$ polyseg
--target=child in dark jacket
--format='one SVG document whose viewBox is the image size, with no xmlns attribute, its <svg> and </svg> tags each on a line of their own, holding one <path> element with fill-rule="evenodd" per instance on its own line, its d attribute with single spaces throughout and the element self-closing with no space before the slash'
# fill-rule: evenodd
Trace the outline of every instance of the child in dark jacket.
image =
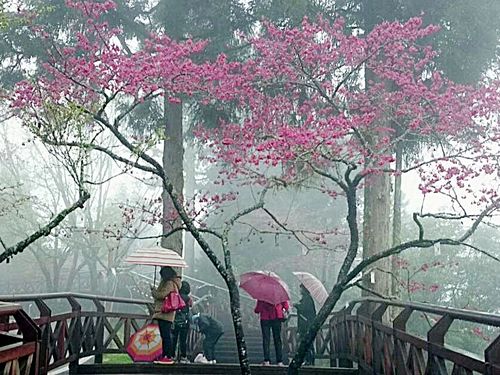
<svg viewBox="0 0 500 375">
<path fill-rule="evenodd" d="M 220 338 L 224 332 L 223 326 L 220 322 L 213 318 L 208 315 L 202 314 L 197 314 L 192 316 L 192 323 L 198 327 L 199 332 L 204 335 L 203 348 L 204 356 L 206 359 L 207 363 L 216 364 L 215 351 L 215 346 Z"/>
<path fill-rule="evenodd" d="M 180 358 L 179 363 L 189 363 L 187 356 L 187 340 L 190 327 L 191 316 L 190 309 L 193 304 L 190 294 L 190 284 L 186 281 L 182 281 L 179 293 L 186 305 L 185 307 L 177 311 L 174 319 L 172 335 L 172 343 L 174 350 L 174 355 L 179 341 L 179 346 Z"/>
</svg>

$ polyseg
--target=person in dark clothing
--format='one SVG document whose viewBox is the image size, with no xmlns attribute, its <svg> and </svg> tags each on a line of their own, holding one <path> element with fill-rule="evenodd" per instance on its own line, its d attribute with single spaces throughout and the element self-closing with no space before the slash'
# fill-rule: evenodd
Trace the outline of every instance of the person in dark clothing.
<svg viewBox="0 0 500 375">
<path fill-rule="evenodd" d="M 258 300 L 254 312 L 260 314 L 260 320 L 262 333 L 264 358 L 263 365 L 270 365 L 270 348 L 271 330 L 276 353 L 276 361 L 278 366 L 284 366 L 283 361 L 283 353 L 281 335 L 281 331 L 282 323 L 285 319 L 285 315 L 289 309 L 289 305 L 288 300 L 275 305 L 262 301 Z"/>
<path fill-rule="evenodd" d="M 208 363 L 216 364 L 215 351 L 215 346 L 220 338 L 224 333 L 223 324 L 208 315 L 198 313 L 192 317 L 192 323 L 198 327 L 199 332 L 204 335 L 203 348 L 204 355 Z"/>
<path fill-rule="evenodd" d="M 189 363 L 187 356 L 187 340 L 190 327 L 191 315 L 190 309 L 193 304 L 190 294 L 191 289 L 190 284 L 186 281 L 182 281 L 181 287 L 179 290 L 179 294 L 186 304 L 186 306 L 180 310 L 176 311 L 173 327 L 172 336 L 172 345 L 175 353 L 177 348 L 177 344 L 179 341 L 179 348 L 180 356 L 179 363 Z"/>
<path fill-rule="evenodd" d="M 299 338 L 300 339 L 306 334 L 310 327 L 312 322 L 316 316 L 316 310 L 313 298 L 303 284 L 300 284 L 301 300 L 294 306 L 297 310 L 297 318 L 298 320 L 297 327 Z M 314 365 L 315 361 L 315 355 L 314 344 L 312 344 L 306 352 L 305 359 L 305 365 Z"/>
</svg>

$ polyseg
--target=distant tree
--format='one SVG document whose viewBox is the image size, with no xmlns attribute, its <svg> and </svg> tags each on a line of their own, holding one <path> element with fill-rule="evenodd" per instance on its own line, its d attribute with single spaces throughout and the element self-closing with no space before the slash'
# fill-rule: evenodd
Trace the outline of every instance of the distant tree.
<svg viewBox="0 0 500 375">
<path fill-rule="evenodd" d="M 9 144 L 4 138 L 2 143 L 4 148 L 0 153 L 2 160 L 2 167 L 0 171 L 5 178 L 0 186 L 0 218 L 9 219 L 0 233 L 0 263 L 9 261 L 15 256 L 23 252 L 34 243 L 44 237 L 50 236 L 54 229 L 61 225 L 65 219 L 78 209 L 82 209 L 90 197 L 85 180 L 86 162 L 85 152 L 77 153 L 72 157 L 59 154 L 59 165 L 67 174 L 68 178 L 66 187 L 67 199 L 64 203 L 66 208 L 61 210 L 61 204 L 54 210 L 47 210 L 47 214 L 42 217 L 28 214 L 35 221 L 29 226 L 16 226 L 16 231 L 9 236 L 5 230 L 18 220 L 18 212 L 26 207 L 33 214 L 34 200 L 30 191 L 23 186 L 22 173 L 22 163 L 14 162 L 12 155 L 14 151 L 14 146 Z M 70 193 L 71 183 L 76 186 L 75 196 Z M 7 125 L 3 122 L 2 126 Z M 12 220 L 13 215 L 16 219 Z"/>
</svg>

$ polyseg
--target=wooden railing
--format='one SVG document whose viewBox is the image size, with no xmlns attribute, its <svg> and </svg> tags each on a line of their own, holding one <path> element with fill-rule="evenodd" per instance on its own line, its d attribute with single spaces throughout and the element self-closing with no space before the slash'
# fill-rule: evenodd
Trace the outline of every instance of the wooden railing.
<svg viewBox="0 0 500 375">
<path fill-rule="evenodd" d="M 13 318 L 17 329 L 15 333 L 3 332 L 0 329 L 0 373 L 6 375 L 38 375 L 39 350 L 40 344 L 39 338 L 41 333 L 38 328 L 22 309 L 20 305 L 16 304 L 0 302 L 0 324 L 9 324 Z"/>
<path fill-rule="evenodd" d="M 453 322 L 469 322 L 494 327 L 500 327 L 500 316 L 467 310 L 447 308 L 420 303 L 406 303 L 374 299 L 360 299 L 352 302 L 344 309 L 334 315 L 330 321 L 331 341 L 331 361 L 343 367 L 351 367 L 353 362 L 357 363 L 361 373 L 380 374 L 435 374 L 439 375 L 476 373 L 494 375 L 500 375 L 500 336 L 493 338 L 481 356 L 473 355 L 473 348 L 459 349 L 446 344 L 445 336 L 450 332 L 450 327 Z M 426 339 L 407 332 L 407 323 L 414 314 L 430 315 L 438 319 L 426 320 L 426 324 L 430 324 Z M 387 318 L 389 306 L 400 311 L 394 319 Z"/>
<path fill-rule="evenodd" d="M 153 308 L 151 301 L 68 293 L 54 293 L 41 295 L 0 296 L 0 301 L 16 302 L 19 313 L 26 315 L 20 306 L 24 305 L 26 311 L 30 311 L 31 316 L 40 333 L 39 366 L 38 374 L 45 374 L 49 371 L 69 363 L 70 372 L 78 366 L 78 359 L 83 357 L 94 356 L 94 363 L 102 363 L 103 354 L 125 353 L 127 343 L 133 334 L 150 322 Z M 12 334 L 22 328 L 18 321 L 0 321 L 0 332 Z M 188 345 L 191 350 L 200 350 L 201 336 L 192 329 L 188 341 Z M 204 313 L 204 307 L 201 303 L 196 309 Z"/>
<path fill-rule="evenodd" d="M 374 299 L 355 300 L 341 311 L 334 313 L 328 324 L 320 332 L 315 340 L 316 358 L 329 358 L 331 367 L 353 367 L 356 363 L 361 373 L 382 374 L 480 374 L 500 375 L 500 336 L 491 340 L 481 357 L 447 345 L 445 337 L 453 322 L 460 321 L 500 328 L 500 317 L 495 315 L 416 303 L 406 303 Z M 0 296 L 8 304 L 0 304 L 0 344 L 0 368 L 7 374 L 45 374 L 50 370 L 69 363 L 70 372 L 77 370 L 79 358 L 93 355 L 95 363 L 101 363 L 103 354 L 110 353 L 124 353 L 130 336 L 150 321 L 152 305 L 149 301 L 66 293 L 13 296 Z M 414 314 L 427 314 L 438 318 L 435 323 L 430 319 L 426 339 L 406 330 L 409 320 Z M 292 323 L 284 331 L 285 352 L 293 354 L 297 347 L 296 326 Z M 188 342 L 192 351 L 198 346 L 200 337 L 193 331 Z M 393 320 L 387 318 L 389 308 L 399 311 Z M 32 319 L 23 311 L 29 311 Z"/>
<path fill-rule="evenodd" d="M 284 352 L 289 354 L 290 358 L 296 351 L 299 343 L 299 338 L 297 332 L 297 325 L 296 314 L 292 314 L 284 326 L 282 334 L 282 339 L 284 346 Z M 329 325 L 325 324 L 318 333 L 314 341 L 315 355 L 315 359 L 330 359 L 331 355 L 330 351 L 331 347 L 330 343 L 331 339 L 331 331 Z"/>
<path fill-rule="evenodd" d="M 149 318 L 151 308 L 150 301 L 131 300 L 111 297 L 103 297 L 81 294 L 55 293 L 42 295 L 0 296 L 0 300 L 14 302 L 25 305 L 27 309 L 31 310 L 31 316 L 40 330 L 41 338 L 39 364 L 39 374 L 45 374 L 50 370 L 65 364 L 70 364 L 70 370 L 77 365 L 79 357 L 95 356 L 95 362 L 101 363 L 103 353 L 120 353 L 125 351 L 125 347 L 131 335 L 145 324 Z M 7 332 L 14 332 L 20 328 L 17 322 L 2 322 L 0 326 L 0 331 Z M 127 309 L 121 311 L 117 308 L 120 304 L 124 304 Z M 116 308 L 107 310 L 105 306 L 114 304 Z M 38 312 L 33 311 L 33 305 L 37 308 Z"/>
</svg>

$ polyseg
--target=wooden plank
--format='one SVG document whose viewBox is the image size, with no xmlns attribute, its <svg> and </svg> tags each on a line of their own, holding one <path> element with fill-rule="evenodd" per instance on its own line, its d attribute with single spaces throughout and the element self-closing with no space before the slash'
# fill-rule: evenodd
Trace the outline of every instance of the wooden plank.
<svg viewBox="0 0 500 375">
<path fill-rule="evenodd" d="M 242 374 L 239 365 L 234 364 L 218 364 L 214 365 L 198 364 L 193 364 L 183 365 L 179 364 L 169 365 L 157 365 L 150 363 L 141 364 L 137 363 L 132 365 L 116 364 L 82 365 L 78 367 L 77 374 L 156 374 L 187 375 L 204 375 L 208 374 L 215 375 L 231 375 Z M 300 375 L 356 375 L 358 369 L 313 367 L 305 366 L 300 371 Z M 251 366 L 252 374 L 259 375 L 287 375 L 288 367 L 268 366 Z"/>
<path fill-rule="evenodd" d="M 21 345 L 17 344 L 13 344 L 2 348 L 0 352 L 0 363 L 8 362 L 14 359 L 24 357 L 35 353 L 36 349 L 36 345 L 35 341 L 30 343 L 22 344 Z"/>
<path fill-rule="evenodd" d="M 18 304 L 14 303 L 0 302 L 0 314 L 3 315 L 11 315 L 15 313 L 17 311 L 21 309 L 21 306 Z"/>
</svg>

